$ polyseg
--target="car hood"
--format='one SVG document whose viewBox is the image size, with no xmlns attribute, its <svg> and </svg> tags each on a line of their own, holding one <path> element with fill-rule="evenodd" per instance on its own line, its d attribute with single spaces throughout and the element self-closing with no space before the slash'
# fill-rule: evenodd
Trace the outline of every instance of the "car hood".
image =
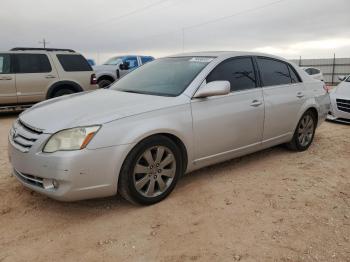
<svg viewBox="0 0 350 262">
<path fill-rule="evenodd" d="M 335 95 L 340 98 L 346 98 L 350 99 L 350 82 L 341 82 L 336 88 L 334 92 Z"/>
<path fill-rule="evenodd" d="M 184 96 L 174 97 L 168 97 L 139 94 L 123 92 L 107 89 L 80 93 L 56 98 L 42 102 L 23 112 L 20 116 L 20 120 L 35 128 L 41 129 L 46 133 L 53 133 L 63 129 L 74 127 L 107 123 L 118 119 L 167 107 L 179 105 L 184 103 L 188 100 Z"/>
</svg>

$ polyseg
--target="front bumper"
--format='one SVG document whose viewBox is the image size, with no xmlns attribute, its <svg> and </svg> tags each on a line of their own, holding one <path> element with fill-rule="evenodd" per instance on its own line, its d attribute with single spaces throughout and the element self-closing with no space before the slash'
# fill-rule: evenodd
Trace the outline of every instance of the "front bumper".
<svg viewBox="0 0 350 262">
<path fill-rule="evenodd" d="M 339 98 L 334 95 L 331 95 L 331 108 L 328 113 L 327 118 L 327 120 L 333 121 L 350 124 L 350 113 L 343 111 L 338 109 L 336 99 L 341 99 L 343 98 Z"/>
<path fill-rule="evenodd" d="M 43 153 L 34 146 L 27 152 L 22 152 L 16 148 L 11 138 L 9 138 L 8 151 L 10 161 L 13 167 L 13 173 L 18 180 L 25 186 L 35 191 L 61 201 L 74 201 L 78 200 L 111 196 L 117 194 L 118 177 L 122 163 L 125 158 L 128 151 L 128 145 L 116 146 L 98 149 L 85 149 L 77 151 L 64 151 L 52 153 Z M 44 187 L 44 182 L 55 180 L 57 187 Z"/>
</svg>

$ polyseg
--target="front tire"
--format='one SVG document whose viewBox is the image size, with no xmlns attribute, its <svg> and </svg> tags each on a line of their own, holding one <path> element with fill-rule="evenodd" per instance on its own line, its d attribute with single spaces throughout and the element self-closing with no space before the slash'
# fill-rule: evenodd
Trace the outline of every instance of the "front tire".
<svg viewBox="0 0 350 262">
<path fill-rule="evenodd" d="M 111 80 L 105 79 L 101 79 L 103 80 L 98 81 L 98 84 L 99 88 L 108 88 L 113 82 Z"/>
<path fill-rule="evenodd" d="M 139 143 L 128 155 L 122 167 L 119 179 L 118 190 L 122 197 L 131 202 L 144 205 L 150 205 L 159 202 L 168 196 L 174 188 L 183 171 L 183 166 L 180 149 L 172 140 L 165 136 L 159 135 L 148 138 Z"/>
<path fill-rule="evenodd" d="M 305 112 L 299 121 L 294 134 L 292 141 L 287 144 L 288 148 L 294 151 L 304 151 L 308 149 L 312 143 L 314 138 L 317 122 L 315 114 L 310 110 L 306 112 Z"/>
</svg>

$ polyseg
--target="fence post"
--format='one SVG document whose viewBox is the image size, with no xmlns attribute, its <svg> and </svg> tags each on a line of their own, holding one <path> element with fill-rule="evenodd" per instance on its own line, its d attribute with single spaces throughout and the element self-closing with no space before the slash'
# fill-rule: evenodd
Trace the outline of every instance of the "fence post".
<svg viewBox="0 0 350 262">
<path fill-rule="evenodd" d="M 301 55 L 299 58 L 299 67 L 301 67 Z"/>
<path fill-rule="evenodd" d="M 334 85 L 334 80 L 335 68 L 335 64 L 336 60 L 335 53 L 334 54 L 333 60 L 332 71 L 332 85 Z"/>
</svg>

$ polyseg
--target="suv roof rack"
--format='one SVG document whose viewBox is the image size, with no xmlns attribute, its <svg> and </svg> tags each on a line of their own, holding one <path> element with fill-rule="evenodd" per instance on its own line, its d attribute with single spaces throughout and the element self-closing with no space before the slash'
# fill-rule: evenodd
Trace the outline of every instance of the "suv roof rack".
<svg viewBox="0 0 350 262">
<path fill-rule="evenodd" d="M 13 48 L 9 51 L 30 51 L 28 50 L 35 51 L 59 51 L 74 52 L 75 54 L 75 51 L 71 49 L 67 49 L 53 48 L 39 48 L 23 47 L 16 47 L 14 48 Z"/>
</svg>

